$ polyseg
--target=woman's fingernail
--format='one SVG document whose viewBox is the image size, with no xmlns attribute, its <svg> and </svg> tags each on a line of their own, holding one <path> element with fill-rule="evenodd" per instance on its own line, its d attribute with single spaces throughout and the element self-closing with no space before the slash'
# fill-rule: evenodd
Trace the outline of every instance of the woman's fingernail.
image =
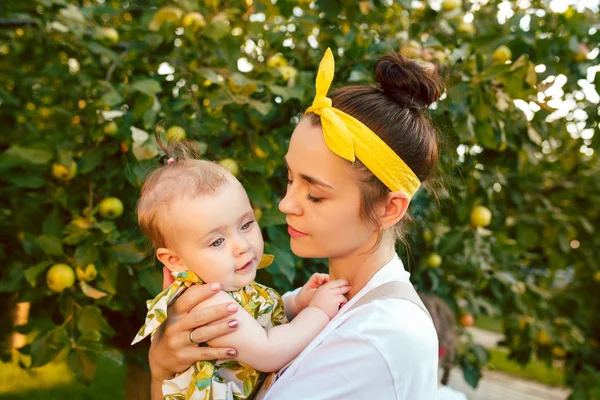
<svg viewBox="0 0 600 400">
<path fill-rule="evenodd" d="M 226 307 L 229 312 L 233 312 L 237 310 L 238 308 L 236 304 L 235 303 L 231 303 Z"/>
<path fill-rule="evenodd" d="M 233 320 L 228 323 L 228 324 L 230 328 L 237 328 L 238 326 L 238 322 L 237 320 Z"/>
<path fill-rule="evenodd" d="M 213 283 L 210 285 L 210 289 L 214 291 L 218 291 L 220 289 L 220 285 L 217 283 Z"/>
<path fill-rule="evenodd" d="M 227 353 L 227 355 L 232 357 L 236 356 L 236 351 L 234 350 L 229 350 L 225 353 Z"/>
</svg>

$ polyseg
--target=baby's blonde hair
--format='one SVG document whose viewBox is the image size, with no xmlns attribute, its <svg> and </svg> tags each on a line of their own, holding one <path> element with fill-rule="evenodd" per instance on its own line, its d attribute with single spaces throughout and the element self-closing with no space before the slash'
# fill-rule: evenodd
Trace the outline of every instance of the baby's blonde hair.
<svg viewBox="0 0 600 400">
<path fill-rule="evenodd" d="M 168 237 L 171 236 L 169 220 L 169 211 L 174 201 L 186 198 L 193 198 L 200 195 L 212 193 L 227 181 L 228 170 L 213 162 L 195 158 L 195 152 L 192 146 L 185 142 L 170 144 L 165 148 L 159 140 L 159 144 L 167 154 L 160 159 L 164 160 L 163 165 L 151 172 L 144 181 L 137 207 L 138 223 L 142 232 L 151 242 L 153 249 L 169 246 Z"/>
</svg>

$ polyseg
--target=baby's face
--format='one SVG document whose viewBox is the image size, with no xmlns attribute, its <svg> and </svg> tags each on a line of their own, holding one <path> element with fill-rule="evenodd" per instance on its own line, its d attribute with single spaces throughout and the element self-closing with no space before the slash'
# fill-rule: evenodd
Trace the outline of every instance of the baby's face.
<svg viewBox="0 0 600 400">
<path fill-rule="evenodd" d="M 232 177 L 213 193 L 180 200 L 171 206 L 171 220 L 175 236 L 171 242 L 178 256 L 185 268 L 193 272 L 207 283 L 218 282 L 225 291 L 237 290 L 249 284 L 255 279 L 257 267 L 263 255 L 264 244 L 260 230 L 246 192 L 238 181 Z"/>
</svg>

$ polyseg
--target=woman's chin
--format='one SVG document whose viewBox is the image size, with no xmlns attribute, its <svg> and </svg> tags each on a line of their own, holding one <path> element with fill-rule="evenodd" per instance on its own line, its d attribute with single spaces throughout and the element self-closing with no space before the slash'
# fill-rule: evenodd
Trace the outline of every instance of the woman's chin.
<svg viewBox="0 0 600 400">
<path fill-rule="evenodd" d="M 297 256 L 303 258 L 327 258 L 328 256 L 318 249 L 314 248 L 314 247 L 304 243 L 296 243 L 298 242 L 292 238 L 290 245 L 292 252 Z"/>
</svg>

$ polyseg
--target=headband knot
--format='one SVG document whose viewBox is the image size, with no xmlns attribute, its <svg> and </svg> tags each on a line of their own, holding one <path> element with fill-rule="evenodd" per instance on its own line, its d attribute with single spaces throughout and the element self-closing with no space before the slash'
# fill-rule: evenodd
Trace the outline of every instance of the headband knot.
<svg viewBox="0 0 600 400">
<path fill-rule="evenodd" d="M 312 105 L 311 106 L 306 112 L 314 112 L 314 111 L 332 107 L 332 100 L 327 97 L 323 97 L 325 98 L 315 99 Z"/>
</svg>

